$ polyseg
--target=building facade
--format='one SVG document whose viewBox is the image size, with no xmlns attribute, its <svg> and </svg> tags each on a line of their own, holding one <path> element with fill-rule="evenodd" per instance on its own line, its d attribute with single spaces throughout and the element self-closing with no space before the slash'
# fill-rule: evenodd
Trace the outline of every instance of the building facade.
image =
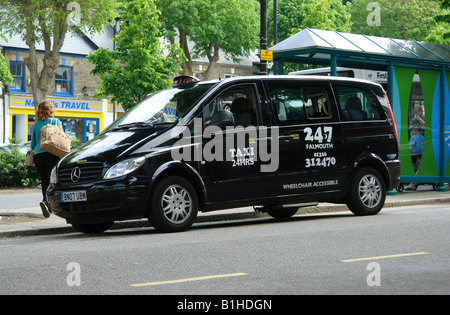
<svg viewBox="0 0 450 315">
<path fill-rule="evenodd" d="M 87 59 L 88 54 L 95 51 L 100 46 L 112 49 L 113 28 L 105 26 L 102 34 L 93 37 L 79 36 L 68 32 L 66 39 L 60 53 L 60 63 L 56 72 L 54 82 L 50 87 L 47 99 L 54 104 L 56 111 L 56 116 L 62 121 L 65 132 L 72 138 L 77 138 L 80 142 L 84 142 L 94 137 L 116 117 L 122 110 L 119 106 L 115 112 L 107 100 L 97 100 L 92 97 L 99 86 L 99 79 L 90 74 L 93 66 Z M 0 128 L 0 143 L 8 143 L 13 137 L 22 143 L 30 141 L 35 119 L 35 108 L 30 83 L 30 73 L 24 62 L 28 55 L 28 48 L 19 35 L 8 39 L 8 42 L 0 40 L 1 53 L 5 56 L 6 63 L 13 77 L 13 82 L 9 86 L 9 90 L 4 88 L 2 92 Z M 44 51 L 42 44 L 37 47 L 39 59 L 41 63 Z"/>
<path fill-rule="evenodd" d="M 88 141 L 98 134 L 123 112 L 121 106 L 113 105 L 107 100 L 94 100 L 94 95 L 99 86 L 98 78 L 90 74 L 94 66 L 87 59 L 88 54 L 101 47 L 113 50 L 113 43 L 114 29 L 109 26 L 104 26 L 103 33 L 95 36 L 80 36 L 68 32 L 60 53 L 60 63 L 55 76 L 54 83 L 50 88 L 47 98 L 56 107 L 56 115 L 62 122 L 66 133 L 82 142 Z M 0 89 L 0 143 L 8 143 L 13 137 L 22 143 L 30 141 L 35 119 L 35 110 L 30 83 L 30 74 L 24 61 L 28 56 L 28 47 L 19 35 L 4 41 L 0 38 L 0 53 L 5 56 L 6 62 L 14 79 L 8 90 Z M 256 57 L 244 58 L 240 65 L 227 61 L 222 55 L 220 60 L 216 65 L 211 79 L 238 76 L 251 75 L 253 71 L 252 65 Z M 193 61 L 194 75 L 207 70 L 207 60 L 198 59 Z M 41 43 L 37 48 L 39 57 L 44 55 L 44 47 Z"/>
</svg>

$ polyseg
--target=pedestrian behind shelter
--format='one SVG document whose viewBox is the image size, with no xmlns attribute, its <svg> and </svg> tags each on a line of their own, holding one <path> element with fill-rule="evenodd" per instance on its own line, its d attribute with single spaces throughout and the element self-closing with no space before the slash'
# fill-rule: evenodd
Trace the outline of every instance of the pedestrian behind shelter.
<svg viewBox="0 0 450 315">
<path fill-rule="evenodd" d="M 62 122 L 57 118 L 55 118 L 55 110 L 53 104 L 48 101 L 41 102 L 36 109 L 36 119 L 32 135 L 31 149 L 34 150 L 34 156 L 35 166 L 41 179 L 41 183 L 43 200 L 39 203 L 44 217 L 49 217 L 51 212 L 47 199 L 46 192 L 49 185 L 51 172 L 58 162 L 60 158 L 40 148 L 40 139 L 41 129 L 48 124 L 57 124 L 62 128 Z"/>
<path fill-rule="evenodd" d="M 415 105 L 414 110 L 415 115 L 410 121 L 410 131 L 411 137 L 409 143 L 410 152 L 414 168 L 415 174 L 417 175 L 420 163 L 424 142 L 424 130 L 425 124 L 423 110 L 422 106 L 418 105 Z M 406 188 L 406 190 L 416 190 L 420 183 L 410 183 Z"/>
</svg>

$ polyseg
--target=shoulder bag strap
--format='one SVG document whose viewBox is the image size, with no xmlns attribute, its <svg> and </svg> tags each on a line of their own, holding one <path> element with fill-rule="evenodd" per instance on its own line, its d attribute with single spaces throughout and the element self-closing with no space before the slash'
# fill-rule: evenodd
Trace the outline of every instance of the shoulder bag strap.
<svg viewBox="0 0 450 315">
<path fill-rule="evenodd" d="M 46 128 L 46 139 L 48 139 L 48 128 Z M 50 126 L 51 125 L 53 124 L 53 118 L 51 118 Z"/>
</svg>

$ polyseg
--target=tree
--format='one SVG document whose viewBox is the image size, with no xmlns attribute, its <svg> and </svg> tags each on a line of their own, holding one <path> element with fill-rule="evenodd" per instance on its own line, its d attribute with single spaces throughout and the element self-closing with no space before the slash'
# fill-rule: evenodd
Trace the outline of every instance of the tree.
<svg viewBox="0 0 450 315">
<path fill-rule="evenodd" d="M 24 41 L 29 46 L 29 55 L 24 61 L 30 72 L 31 87 L 34 100 L 34 104 L 38 104 L 45 99 L 54 81 L 54 77 L 60 61 L 59 54 L 70 24 L 72 30 L 76 32 L 82 30 L 86 33 L 91 34 L 101 31 L 104 24 L 114 17 L 115 0 L 86 0 L 75 2 L 68 0 L 53 1 L 49 0 L 0 0 L 0 30 L 3 34 L 14 35 L 21 35 Z M 40 41 L 44 43 L 45 50 L 41 63 L 38 59 L 37 46 Z"/>
<path fill-rule="evenodd" d="M 239 62 L 241 56 L 249 56 L 251 52 L 257 49 L 259 44 L 259 3 L 255 0 L 156 0 L 156 4 L 162 13 L 161 18 L 165 36 L 174 44 L 177 39 L 187 59 L 182 65 L 182 74 L 193 75 L 192 58 L 207 57 L 209 62 L 207 70 L 203 74 L 201 79 L 208 79 L 219 58 L 219 50 L 223 51 L 227 59 Z M 192 41 L 194 45 L 191 50 L 188 46 L 188 40 Z"/>
<path fill-rule="evenodd" d="M 121 3 L 118 17 L 121 19 L 121 29 L 114 39 L 115 49 L 111 51 L 100 47 L 95 53 L 89 54 L 88 60 L 95 65 L 91 74 L 100 76 L 101 85 L 95 96 L 100 97 L 107 97 L 112 95 L 111 102 L 118 102 L 126 110 L 152 92 L 166 88 L 171 84 L 170 76 L 179 71 L 181 62 L 185 59 L 182 52 L 177 45 L 163 46 L 160 39 L 160 31 L 159 12 L 156 7 L 153 0 L 132 0 Z"/>
<path fill-rule="evenodd" d="M 439 6 L 437 2 L 429 0 L 378 0 L 377 3 L 379 4 L 381 21 L 380 26 L 371 26 L 367 22 L 367 17 L 371 12 L 366 7 L 374 0 L 355 0 L 347 4 L 349 11 L 352 16 L 353 25 L 352 30 L 353 33 L 410 40 L 425 41 L 430 31 L 433 19 L 439 12 Z"/>
<path fill-rule="evenodd" d="M 1 53 L 0 55 L 0 83 L 4 84 L 7 83 L 11 83 L 13 78 L 12 77 L 10 72 L 6 64 L 6 62 L 4 57 Z"/>
<path fill-rule="evenodd" d="M 9 70 L 6 64 L 6 62 L 4 57 L 0 52 L 0 83 L 2 83 L 0 86 L 3 84 L 11 83 L 13 79 Z M 2 34 L 0 34 L 0 38 L 7 40 Z"/>
<path fill-rule="evenodd" d="M 346 32 L 350 32 L 351 28 L 351 17 L 344 6 L 341 1 L 331 0 L 278 0 L 277 17 L 278 41 L 281 41 L 293 35 L 307 27 L 312 28 Z M 269 3 L 268 24 L 269 30 L 273 28 L 273 0 Z M 273 42 L 272 32 L 269 32 L 269 41 Z"/>
<path fill-rule="evenodd" d="M 430 33 L 425 40 L 429 41 L 443 44 L 450 45 L 450 0 L 433 0 L 440 4 L 441 9 L 438 15 L 434 18 L 431 29 Z"/>
<path fill-rule="evenodd" d="M 341 1 L 333 0 L 278 0 L 277 13 L 277 37 L 279 42 L 297 33 L 307 27 L 312 28 L 346 32 L 350 32 L 351 28 L 351 17 L 344 6 Z M 286 72 L 303 70 L 312 67 L 308 65 L 302 65 L 295 63 L 285 62 L 284 67 Z M 268 29 L 273 30 L 273 0 L 269 3 L 268 22 Z M 273 32 L 268 31 L 268 42 L 273 44 Z"/>
</svg>

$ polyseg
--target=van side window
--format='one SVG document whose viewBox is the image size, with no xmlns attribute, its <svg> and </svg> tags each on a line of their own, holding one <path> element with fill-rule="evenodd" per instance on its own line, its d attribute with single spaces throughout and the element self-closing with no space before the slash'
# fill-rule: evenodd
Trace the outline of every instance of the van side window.
<svg viewBox="0 0 450 315">
<path fill-rule="evenodd" d="M 385 117 L 384 113 L 376 97 L 370 92 L 362 88 L 345 86 L 337 86 L 335 88 L 338 101 L 342 115 L 342 120 L 349 121 L 381 120 L 386 118 Z"/>
<path fill-rule="evenodd" d="M 255 107 L 256 101 L 254 90 L 251 86 L 244 86 L 246 85 L 232 88 L 226 90 L 216 97 L 208 104 L 205 107 L 203 113 L 204 121 L 206 122 L 210 121 L 214 113 L 223 110 L 229 111 L 233 114 L 235 121 L 235 125 L 238 126 L 247 127 L 251 125 L 256 126 L 257 122 Z"/>
<path fill-rule="evenodd" d="M 271 100 L 275 108 L 277 119 L 281 124 L 301 123 L 305 123 L 310 119 L 323 118 L 327 118 L 331 117 L 331 112 L 327 94 L 325 89 L 321 88 L 298 87 L 277 87 L 272 88 L 269 86 Z"/>
<path fill-rule="evenodd" d="M 326 90 L 321 88 L 302 88 L 302 93 L 305 104 L 305 108 L 307 116 L 311 119 L 318 118 L 326 118 L 331 117 L 331 113 L 330 106 L 327 95 Z"/>
</svg>

